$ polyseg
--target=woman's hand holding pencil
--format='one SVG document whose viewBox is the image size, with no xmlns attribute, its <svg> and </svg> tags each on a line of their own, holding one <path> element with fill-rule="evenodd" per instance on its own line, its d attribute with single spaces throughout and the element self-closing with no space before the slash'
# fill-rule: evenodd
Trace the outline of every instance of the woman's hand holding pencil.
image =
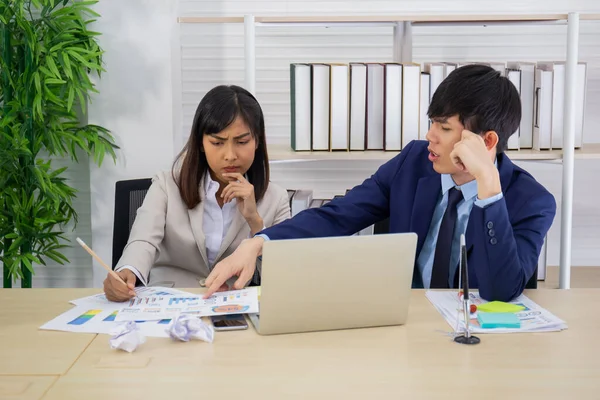
<svg viewBox="0 0 600 400">
<path fill-rule="evenodd" d="M 100 257 L 79 238 L 75 239 L 93 258 L 97 260 L 102 267 L 107 270 L 108 274 L 104 282 L 104 291 L 107 299 L 111 301 L 125 301 L 135 296 L 136 295 L 134 290 L 136 282 L 136 276 L 131 270 L 124 270 L 117 273 L 110 268 Z"/>
<path fill-rule="evenodd" d="M 124 280 L 125 285 L 116 279 L 112 274 L 108 274 L 103 284 L 106 297 L 109 301 L 121 302 L 126 301 L 136 296 L 136 294 L 134 290 L 136 282 L 136 277 L 134 273 L 127 269 L 125 269 L 117 273 L 120 279 Z"/>
</svg>

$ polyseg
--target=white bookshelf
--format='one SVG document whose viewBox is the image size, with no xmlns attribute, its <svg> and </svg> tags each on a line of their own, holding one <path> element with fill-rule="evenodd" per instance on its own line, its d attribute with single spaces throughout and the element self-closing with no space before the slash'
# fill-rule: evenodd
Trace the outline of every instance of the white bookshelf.
<svg viewBox="0 0 600 400">
<path fill-rule="evenodd" d="M 555 161 L 561 163 L 563 168 L 562 184 L 560 265 L 559 288 L 570 289 L 574 164 L 574 159 L 600 159 L 600 144 L 583 144 L 582 149 L 574 149 L 574 139 L 575 127 L 573 99 L 575 95 L 575 72 L 578 59 L 579 35 L 579 20 L 600 20 L 600 14 L 567 13 L 569 14 L 514 14 L 442 15 L 352 16 L 258 16 L 198 17 L 190 16 L 177 18 L 179 24 L 203 24 L 244 23 L 245 59 L 245 88 L 255 94 L 255 27 L 308 26 L 392 26 L 394 39 L 393 54 L 394 62 L 412 62 L 412 29 L 419 26 L 452 25 L 506 25 L 567 24 L 566 80 L 563 149 L 538 151 L 527 149 L 505 152 L 511 159 L 527 161 Z M 285 145 L 270 145 L 269 150 L 269 157 L 271 161 L 281 162 L 335 160 L 388 160 L 399 153 L 391 151 L 323 151 L 297 152 Z M 545 264 L 545 248 L 540 258 Z"/>
<path fill-rule="evenodd" d="M 393 15 L 379 16 L 375 15 L 365 16 L 356 15 L 352 16 L 274 16 L 254 17 L 255 23 L 268 24 L 278 23 L 283 24 L 307 24 L 368 23 L 385 23 L 410 22 L 415 24 L 424 23 L 461 23 L 470 22 L 479 24 L 488 22 L 493 23 L 562 22 L 568 20 L 568 14 L 510 14 L 438 15 L 422 15 Z M 225 17 L 200 17 L 188 16 L 178 18 L 178 23 L 243 23 L 246 17 L 229 16 Z M 580 20 L 600 20 L 600 14 L 579 14 Z"/>
<path fill-rule="evenodd" d="M 314 161 L 333 160 L 344 160 L 348 161 L 359 160 L 371 161 L 384 160 L 388 160 L 399 154 L 399 151 L 295 151 L 291 149 L 289 145 L 268 145 L 268 150 L 269 160 L 273 161 L 316 160 Z M 512 161 L 549 161 L 562 159 L 562 150 L 543 150 L 539 151 L 530 149 L 504 151 Z M 600 159 L 600 144 L 587 144 L 586 146 L 575 150 L 575 159 Z"/>
</svg>

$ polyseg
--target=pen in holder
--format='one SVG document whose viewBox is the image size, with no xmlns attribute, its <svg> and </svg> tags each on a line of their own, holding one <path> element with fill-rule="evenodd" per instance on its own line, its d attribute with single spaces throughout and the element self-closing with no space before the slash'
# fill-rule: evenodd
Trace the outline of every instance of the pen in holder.
<svg viewBox="0 0 600 400">
<path fill-rule="evenodd" d="M 470 317 L 470 300 L 468 280 L 467 258 L 465 236 L 461 234 L 460 241 L 460 262 L 459 266 L 460 280 L 460 285 L 463 291 L 463 307 L 465 327 L 465 334 L 454 337 L 454 341 L 461 344 L 467 344 L 471 345 L 480 343 L 480 339 L 478 337 L 470 335 L 470 329 L 469 325 Z"/>
</svg>

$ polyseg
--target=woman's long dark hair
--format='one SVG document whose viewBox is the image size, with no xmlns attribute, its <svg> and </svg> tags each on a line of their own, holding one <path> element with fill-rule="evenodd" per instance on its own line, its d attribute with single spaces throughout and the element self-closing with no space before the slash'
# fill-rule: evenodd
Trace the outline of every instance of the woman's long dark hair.
<svg viewBox="0 0 600 400">
<path fill-rule="evenodd" d="M 172 170 L 173 178 L 177 184 L 181 197 L 189 209 L 195 208 L 201 202 L 199 188 L 202 177 L 209 172 L 209 166 L 205 154 L 202 150 L 203 136 L 221 132 L 239 117 L 248 125 L 257 144 L 254 160 L 247 173 L 248 181 L 254 186 L 255 198 L 257 202 L 263 197 L 267 189 L 270 175 L 265 133 L 265 126 L 263 112 L 256 98 L 246 90 L 238 86 L 232 85 L 220 85 L 210 90 L 203 98 L 197 108 L 194 118 L 190 136 L 186 144 L 175 160 Z M 181 162 L 181 168 L 176 167 Z M 178 174 L 175 169 L 179 169 Z"/>
</svg>

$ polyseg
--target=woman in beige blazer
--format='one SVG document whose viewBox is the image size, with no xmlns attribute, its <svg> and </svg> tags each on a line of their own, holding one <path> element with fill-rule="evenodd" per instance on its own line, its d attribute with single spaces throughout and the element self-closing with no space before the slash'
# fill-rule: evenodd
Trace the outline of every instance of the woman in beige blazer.
<svg viewBox="0 0 600 400">
<path fill-rule="evenodd" d="M 115 301 L 124 301 L 136 295 L 133 290 L 136 284 L 182 287 L 197 287 L 217 262 L 231 254 L 243 240 L 251 237 L 264 228 L 278 223 L 290 217 L 290 210 L 287 191 L 269 181 L 269 169 L 263 113 L 257 100 L 248 91 L 236 86 L 217 86 L 207 93 L 197 108 L 188 142 L 177 158 L 171 171 L 157 174 L 137 214 L 127 244 L 115 270 L 126 283 L 127 287 L 108 274 L 104 282 L 104 290 L 108 299 Z M 243 280 L 249 282 L 252 277 Z"/>
</svg>

